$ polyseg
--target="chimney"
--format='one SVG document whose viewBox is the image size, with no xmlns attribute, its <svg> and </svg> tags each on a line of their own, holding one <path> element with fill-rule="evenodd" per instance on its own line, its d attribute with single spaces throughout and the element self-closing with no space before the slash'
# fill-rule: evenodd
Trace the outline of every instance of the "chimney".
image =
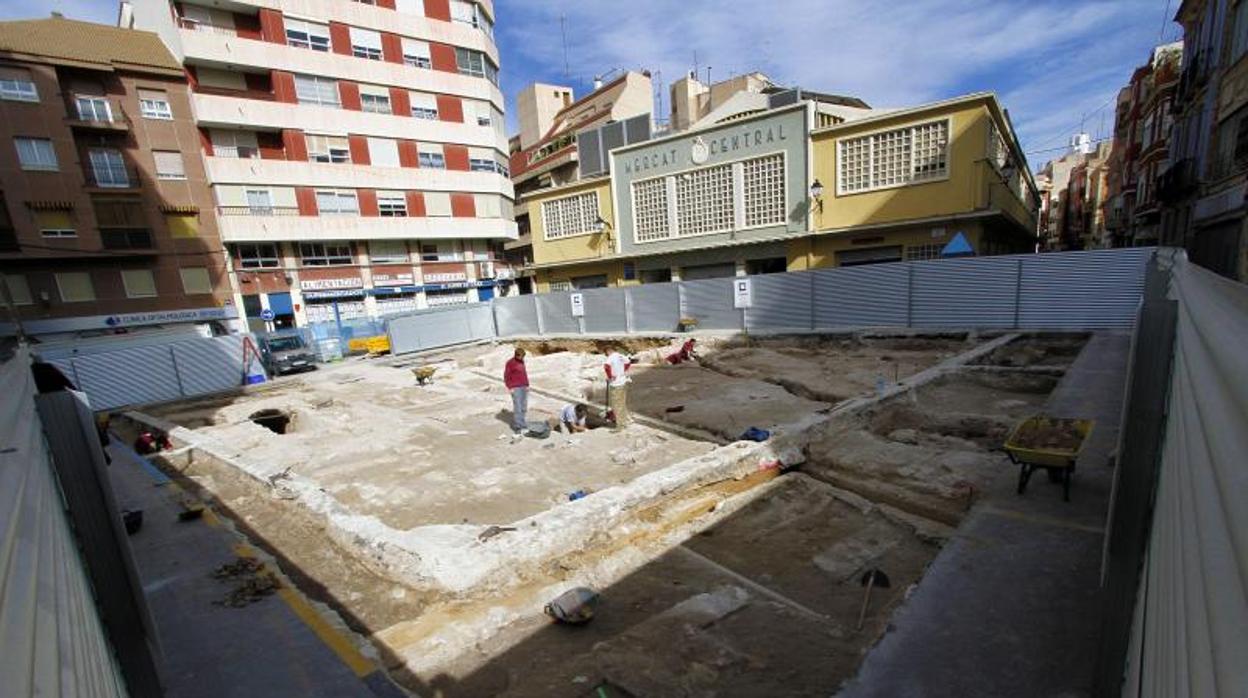
<svg viewBox="0 0 1248 698">
<path fill-rule="evenodd" d="M 49 14 L 53 18 L 59 19 L 63 19 L 63 14 L 59 11 L 53 11 Z"/>
<path fill-rule="evenodd" d="M 119 5 L 117 25 L 122 28 L 133 29 L 134 25 L 133 5 L 127 0 L 123 0 Z"/>
<path fill-rule="evenodd" d="M 595 91 L 599 89 L 603 86 L 603 80 L 601 76 L 595 74 L 593 81 L 593 88 Z"/>
</svg>

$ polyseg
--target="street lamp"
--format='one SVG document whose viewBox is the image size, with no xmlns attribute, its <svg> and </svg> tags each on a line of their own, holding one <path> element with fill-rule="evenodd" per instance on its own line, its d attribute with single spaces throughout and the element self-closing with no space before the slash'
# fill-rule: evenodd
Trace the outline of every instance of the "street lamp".
<svg viewBox="0 0 1248 698">
<path fill-rule="evenodd" d="M 822 198 L 824 189 L 822 184 L 817 178 L 810 187 L 810 197 L 815 202 L 817 210 L 822 211 Z"/>
</svg>

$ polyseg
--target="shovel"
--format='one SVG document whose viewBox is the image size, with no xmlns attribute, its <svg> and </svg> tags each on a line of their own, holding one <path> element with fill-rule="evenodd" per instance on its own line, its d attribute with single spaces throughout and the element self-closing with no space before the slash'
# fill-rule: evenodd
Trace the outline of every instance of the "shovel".
<svg viewBox="0 0 1248 698">
<path fill-rule="evenodd" d="M 857 630 L 861 630 L 863 626 L 870 599 L 872 587 L 888 588 L 892 585 L 885 572 L 877 568 L 872 568 L 864 573 L 860 580 L 860 584 L 865 587 L 864 598 L 856 628 Z"/>
</svg>

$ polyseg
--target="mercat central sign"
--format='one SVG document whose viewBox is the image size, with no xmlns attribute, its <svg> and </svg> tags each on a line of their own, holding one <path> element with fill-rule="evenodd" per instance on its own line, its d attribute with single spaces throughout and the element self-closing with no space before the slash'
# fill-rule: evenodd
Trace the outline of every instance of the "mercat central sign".
<svg viewBox="0 0 1248 698">
<path fill-rule="evenodd" d="M 709 139 L 700 134 L 687 144 L 675 145 L 652 152 L 642 152 L 635 155 L 621 154 L 624 175 L 634 175 L 651 170 L 669 168 L 675 166 L 694 166 L 704 164 L 710 157 L 741 152 L 746 155 L 752 150 L 762 150 L 768 147 L 785 144 L 790 135 L 786 130 L 784 122 L 767 125 L 749 125 L 723 135 L 713 134 Z"/>
</svg>

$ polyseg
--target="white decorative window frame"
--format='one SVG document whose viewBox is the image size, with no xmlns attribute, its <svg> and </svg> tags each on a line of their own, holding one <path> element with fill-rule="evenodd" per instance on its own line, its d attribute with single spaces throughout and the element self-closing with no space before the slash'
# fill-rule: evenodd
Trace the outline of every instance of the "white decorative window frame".
<svg viewBox="0 0 1248 698">
<path fill-rule="evenodd" d="M 598 190 L 584 192 L 565 197 L 543 201 L 541 207 L 543 230 L 543 239 L 547 241 L 561 240 L 595 234 L 597 231 L 591 229 L 583 231 L 552 235 L 551 231 L 548 204 L 560 203 L 577 198 L 593 197 L 592 208 L 597 217 L 601 217 L 601 203 Z"/>
<path fill-rule="evenodd" d="M 919 121 L 897 126 L 893 126 L 837 139 L 835 171 L 837 197 L 850 196 L 873 192 L 950 180 L 952 168 L 952 146 L 954 135 L 951 116 L 941 118 Z M 848 144 L 886 134 L 904 130 L 910 131 L 911 151 L 910 178 L 906 181 L 885 185 L 875 185 L 871 183 L 873 165 L 872 150 L 868 148 L 868 160 L 866 166 L 868 184 L 865 188 L 845 191 L 842 173 L 845 149 Z M 915 168 L 913 135 L 914 130 L 942 122 L 945 126 L 945 166 L 943 175 L 914 179 Z"/>
</svg>

